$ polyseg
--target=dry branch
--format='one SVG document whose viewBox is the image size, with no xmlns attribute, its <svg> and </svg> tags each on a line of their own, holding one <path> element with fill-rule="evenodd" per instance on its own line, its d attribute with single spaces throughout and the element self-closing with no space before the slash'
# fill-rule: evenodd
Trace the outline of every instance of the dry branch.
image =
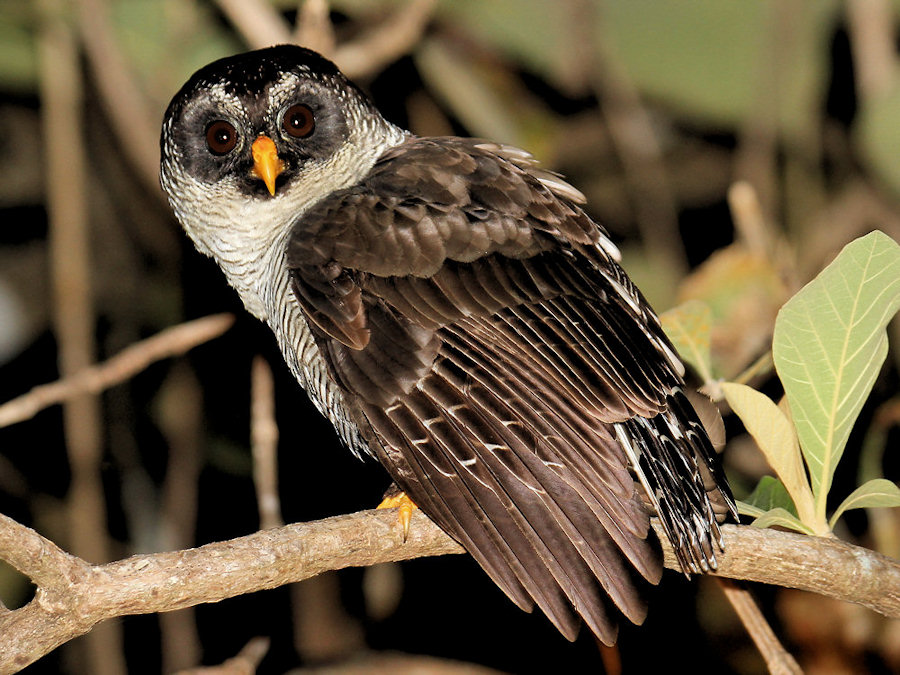
<svg viewBox="0 0 900 675">
<path fill-rule="evenodd" d="M 23 608 L 0 614 L 0 630 L 7 648 L 0 652 L 0 673 L 14 672 L 105 619 L 125 615 L 169 611 L 296 582 L 333 569 L 461 552 L 461 548 L 419 512 L 415 512 L 409 538 L 404 544 L 396 514 L 389 510 L 376 510 L 291 525 L 183 551 L 136 556 L 104 565 L 92 566 L 69 555 L 33 531 L 0 514 L 0 556 L 40 585 L 34 600 Z M 863 605 L 892 618 L 900 618 L 900 563 L 877 553 L 836 540 L 740 526 L 724 526 L 726 551 L 720 557 L 717 575 L 806 590 Z M 664 546 L 666 566 L 677 569 L 670 547 Z"/>
<path fill-rule="evenodd" d="M 236 656 L 217 666 L 191 668 L 178 671 L 175 675 L 252 675 L 257 672 L 257 668 L 269 650 L 270 642 L 269 638 L 257 637 L 249 641 Z"/>
<path fill-rule="evenodd" d="M 608 30 L 602 11 L 584 17 L 580 26 L 600 24 L 598 38 L 593 40 L 596 52 L 593 62 L 593 83 L 599 97 L 604 103 L 601 112 L 613 146 L 622 165 L 623 175 L 629 192 L 634 219 L 647 252 L 654 264 L 668 265 L 671 270 L 680 274 L 687 270 L 687 256 L 678 229 L 678 206 L 670 175 L 666 168 L 658 133 L 636 85 L 604 34 Z"/>
<path fill-rule="evenodd" d="M 305 0 L 299 10 L 293 33 L 293 39 L 298 44 L 318 52 L 328 58 L 332 58 L 336 43 L 334 28 L 329 15 L 329 9 L 327 0 Z"/>
<path fill-rule="evenodd" d="M 107 112 L 117 140 L 150 195 L 158 198 L 162 196 L 158 186 L 159 147 L 157 142 L 159 125 L 153 113 L 154 107 L 139 85 L 140 79 L 118 42 L 114 25 L 111 19 L 109 3 L 98 0 L 77 0 L 76 7 L 83 49 L 101 102 Z"/>
<path fill-rule="evenodd" d="M 261 356 L 256 356 L 253 362 L 251 376 L 252 401 L 251 406 L 251 446 L 253 461 L 253 477 L 256 490 L 261 530 L 278 527 L 284 524 L 278 491 L 278 468 L 277 453 L 279 432 L 275 417 L 275 398 L 273 377 L 268 365 Z"/>
<path fill-rule="evenodd" d="M 437 4 L 435 0 L 413 0 L 407 4 L 401 6 L 383 22 L 366 32 L 353 42 L 342 45 L 336 49 L 333 59 L 345 75 L 351 79 L 371 77 L 392 62 L 410 51 L 420 40 Z"/>
<path fill-rule="evenodd" d="M 785 650 L 763 615 L 750 593 L 733 581 L 720 578 L 719 582 L 727 599 L 736 612 L 764 659 L 770 672 L 774 675 L 802 675 L 802 670 L 792 655 Z"/>
<path fill-rule="evenodd" d="M 289 43 L 291 39 L 291 32 L 288 24 L 270 3 L 259 0 L 217 0 L 218 6 L 252 49 L 257 49 L 279 44 Z"/>
<path fill-rule="evenodd" d="M 109 387 L 125 381 L 156 361 L 181 354 L 224 333 L 235 322 L 232 314 L 219 314 L 201 318 L 166 329 L 155 335 L 130 346 L 105 362 L 85 368 L 67 378 L 51 383 L 34 387 L 31 391 L 0 406 L 0 428 L 29 419 L 43 409 L 66 400 L 71 397 L 83 393 L 95 394 Z"/>
<path fill-rule="evenodd" d="M 724 525 L 723 529 L 726 551 L 720 555 L 716 576 L 739 580 L 750 581 L 807 591 L 844 601 L 856 603 L 890 618 L 900 618 L 900 562 L 871 550 L 850 544 L 834 538 L 825 538 L 746 526 Z M 666 568 L 679 569 L 671 547 L 665 542 L 663 547 Z M 653 524 L 659 537 L 664 540 L 664 532 L 655 520 Z"/>
<path fill-rule="evenodd" d="M 335 48 L 330 20 L 327 15 L 327 4 L 316 1 L 302 11 L 293 35 L 288 24 L 271 5 L 260 0 L 217 0 L 217 4 L 251 48 L 255 49 L 294 41 L 322 52 L 334 61 L 350 79 L 370 77 L 401 56 L 409 52 L 420 40 L 437 4 L 436 0 L 411 0 L 408 4 L 402 5 L 382 22 L 362 34 L 358 39 Z"/>
</svg>

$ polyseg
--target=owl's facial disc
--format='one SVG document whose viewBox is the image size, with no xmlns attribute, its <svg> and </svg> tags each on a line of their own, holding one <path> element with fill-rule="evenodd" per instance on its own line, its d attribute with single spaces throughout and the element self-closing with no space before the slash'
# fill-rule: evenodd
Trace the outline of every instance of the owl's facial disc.
<svg viewBox="0 0 900 675">
<path fill-rule="evenodd" d="M 208 68 L 197 73 L 175 98 L 168 112 L 170 137 L 163 137 L 163 168 L 176 164 L 191 178 L 207 185 L 227 184 L 244 195 L 256 199 L 280 195 L 292 185 L 299 174 L 310 175 L 319 166 L 329 161 L 347 142 L 352 132 L 350 116 L 368 115 L 369 111 L 361 95 L 348 83 L 308 70 L 301 64 L 281 62 L 277 57 L 268 64 L 265 78 L 238 58 L 225 62 L 210 73 Z"/>
<path fill-rule="evenodd" d="M 174 97 L 166 113 L 161 140 L 161 180 L 180 221 L 202 250 L 226 255 L 244 245 L 247 237 L 265 243 L 283 234 L 284 228 L 320 199 L 361 179 L 386 149 L 401 143 L 407 133 L 385 121 L 360 91 L 318 55 L 298 47 L 283 46 L 256 53 L 229 57 L 197 71 Z"/>
</svg>

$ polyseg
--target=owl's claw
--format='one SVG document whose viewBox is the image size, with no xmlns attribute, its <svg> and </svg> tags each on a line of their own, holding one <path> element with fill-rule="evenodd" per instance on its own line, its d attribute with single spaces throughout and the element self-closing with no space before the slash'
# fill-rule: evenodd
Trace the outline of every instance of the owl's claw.
<svg viewBox="0 0 900 675">
<path fill-rule="evenodd" d="M 402 528 L 403 534 L 403 542 L 407 541 L 409 532 L 411 516 L 414 510 L 418 508 L 414 502 L 403 492 L 393 487 L 385 496 L 381 503 L 376 507 L 377 509 L 394 508 L 398 508 L 398 519 Z"/>
</svg>

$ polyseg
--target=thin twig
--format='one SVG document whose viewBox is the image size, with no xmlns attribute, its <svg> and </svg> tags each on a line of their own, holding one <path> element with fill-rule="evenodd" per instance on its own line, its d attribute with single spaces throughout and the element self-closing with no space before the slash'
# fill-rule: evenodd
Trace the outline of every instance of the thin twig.
<svg viewBox="0 0 900 675">
<path fill-rule="evenodd" d="M 767 223 L 756 191 L 750 183 L 746 181 L 740 180 L 733 183 L 728 190 L 727 198 L 735 227 L 749 252 L 764 259 L 770 259 L 775 249 L 774 238 Z"/>
<path fill-rule="evenodd" d="M 294 41 L 298 44 L 318 52 L 326 57 L 331 58 L 335 49 L 336 43 L 333 24 L 330 19 L 328 4 L 327 0 L 305 0 L 299 9 L 293 35 Z"/>
<path fill-rule="evenodd" d="M 749 85 L 753 95 L 751 108 L 738 129 L 738 145 L 734 154 L 734 177 L 753 186 L 763 217 L 769 219 L 775 211 L 779 191 L 777 161 L 779 114 L 778 107 L 772 103 L 774 92 L 778 92 L 785 78 L 781 76 L 783 69 L 779 66 L 791 52 L 788 47 L 795 39 L 795 33 L 786 29 L 786 17 L 791 11 L 791 7 L 783 7 L 789 3 L 773 3 L 764 11 L 766 48 L 760 50 L 760 57 L 756 62 Z"/>
<path fill-rule="evenodd" d="M 235 657 L 231 658 L 219 665 L 184 669 L 177 671 L 174 675 L 252 675 L 257 672 L 257 668 L 268 652 L 270 645 L 270 639 L 266 637 L 257 637 L 250 640 Z"/>
<path fill-rule="evenodd" d="M 719 584 L 729 602 L 732 606 L 766 662 L 769 672 L 775 675 L 802 675 L 802 670 L 792 655 L 783 647 L 749 592 L 738 584 L 730 580 L 719 578 Z"/>
<path fill-rule="evenodd" d="M 128 379 L 155 361 L 181 354 L 224 333 L 235 322 L 232 314 L 218 314 L 191 321 L 166 329 L 151 337 L 129 346 L 113 357 L 102 363 L 84 368 L 71 376 L 52 383 L 36 386 L 31 391 L 0 406 L 0 428 L 29 419 L 43 409 L 83 393 L 95 394 Z"/>
<path fill-rule="evenodd" d="M 863 104 L 888 93 L 894 85 L 897 68 L 897 60 L 895 47 L 896 33 L 896 18 L 892 4 L 887 0 L 847 0 L 845 4 L 848 29 L 853 57 L 854 71 L 858 91 Z"/>
<path fill-rule="evenodd" d="M 407 53 L 420 41 L 436 6 L 436 0 L 412 0 L 407 4 L 402 6 L 385 20 L 355 40 L 337 48 L 334 55 L 334 61 L 350 79 L 370 77 L 382 70 L 385 66 Z"/>
<path fill-rule="evenodd" d="M 733 379 L 734 382 L 742 384 L 748 384 L 756 377 L 770 373 L 774 366 L 773 354 L 771 350 L 767 350 L 764 354 L 759 357 L 742 372 Z"/>
<path fill-rule="evenodd" d="M 174 367 L 161 388 L 156 400 L 158 425 L 166 439 L 169 451 L 166 473 L 161 492 L 159 518 L 161 530 L 159 539 L 161 550 L 175 550 L 187 548 L 196 540 L 196 532 L 202 450 L 205 433 L 203 421 L 203 399 L 201 389 L 194 373 L 186 362 L 178 362 Z M 195 665 L 201 661 L 202 650 L 194 608 L 187 608 L 179 611 L 163 613 L 159 618 L 162 666 L 162 672 L 168 673 Z"/>
<path fill-rule="evenodd" d="M 102 0 L 77 0 L 78 21 L 83 48 L 93 76 L 93 83 L 100 95 L 100 99 L 107 113 L 119 144 L 151 195 L 161 197 L 158 180 L 159 155 L 158 134 L 158 125 L 152 114 L 153 106 L 138 84 L 140 80 L 135 69 L 131 68 L 123 50 L 119 46 L 107 4 Z"/>
<path fill-rule="evenodd" d="M 289 26 L 271 3 L 260 0 L 216 0 L 222 11 L 252 49 L 257 49 L 278 44 L 290 43 L 292 38 Z"/>
<path fill-rule="evenodd" d="M 635 221 L 645 248 L 652 258 L 654 265 L 666 265 L 679 275 L 687 271 L 687 256 L 678 226 L 678 204 L 665 164 L 663 151 L 649 113 L 643 104 L 640 93 L 615 52 L 609 45 L 608 23 L 603 20 L 604 7 L 601 3 L 598 10 L 585 17 L 582 26 L 599 25 L 598 38 L 594 43 L 596 50 L 593 72 L 594 85 L 599 98 L 603 101 L 601 113 L 611 141 L 621 162 L 624 177 L 629 190 Z M 599 24 L 589 20 L 600 18 Z"/>
<path fill-rule="evenodd" d="M 279 432 L 275 417 L 274 385 L 271 371 L 265 360 L 258 355 L 253 362 L 251 376 L 251 442 L 253 462 L 253 477 L 256 490 L 261 529 L 268 529 L 283 525 L 278 488 L 278 473 L 277 450 Z"/>
<path fill-rule="evenodd" d="M 240 33 L 249 46 L 254 49 L 300 40 L 314 49 L 323 49 L 327 52 L 333 51 L 333 60 L 349 78 L 368 77 L 378 72 L 388 64 L 406 53 L 420 40 L 436 5 L 436 0 L 413 0 L 402 6 L 385 20 L 352 42 L 336 48 L 331 47 L 325 24 L 308 27 L 300 21 L 293 36 L 287 23 L 271 4 L 257 0 L 216 0 L 219 7 Z M 321 18 L 322 7 L 315 4 L 309 9 L 309 16 Z"/>
</svg>

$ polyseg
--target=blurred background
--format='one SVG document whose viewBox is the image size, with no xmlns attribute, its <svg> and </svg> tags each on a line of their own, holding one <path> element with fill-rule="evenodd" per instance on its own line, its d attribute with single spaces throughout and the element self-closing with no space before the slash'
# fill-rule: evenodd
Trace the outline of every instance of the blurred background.
<svg viewBox="0 0 900 675">
<path fill-rule="evenodd" d="M 97 396 L 81 395 L 0 429 L 0 511 L 34 528 L 64 548 L 96 564 L 141 552 L 179 549 L 247 534 L 261 526 L 250 445 L 251 365 L 258 354 L 271 365 L 280 438 L 277 453 L 281 518 L 290 523 L 374 507 L 389 482 L 379 465 L 356 461 L 340 444 L 286 371 L 268 330 L 246 315 L 216 266 L 193 251 L 166 205 L 156 180 L 159 126 L 168 101 L 192 71 L 218 57 L 277 42 L 296 41 L 329 54 L 373 99 L 388 119 L 421 135 L 472 134 L 526 148 L 588 195 L 589 211 L 622 247 L 625 267 L 659 311 L 696 297 L 713 307 L 716 375 L 746 378 L 777 398 L 779 390 L 765 359 L 777 308 L 850 240 L 876 228 L 900 241 L 900 83 L 897 0 L 410 0 L 2 0 L 0 12 L 0 402 L 109 357 L 160 330 L 210 313 L 232 312 L 237 319 L 229 331 L 182 356 L 160 360 Z M 762 661 L 714 582 L 666 573 L 643 628 L 623 624 L 618 648 L 602 651 L 586 633 L 569 645 L 543 617 L 520 613 L 466 556 L 453 556 L 330 574 L 297 585 L 162 615 L 126 617 L 102 625 L 25 669 L 29 673 L 157 673 L 223 663 L 257 635 L 270 639 L 258 673 L 330 666 L 337 672 L 480 672 L 633 672 L 681 664 L 696 672 L 764 673 Z M 866 610 L 791 591 L 756 586 L 753 590 L 778 634 L 808 673 L 900 672 L 900 628 Z M 856 429 L 834 482 L 840 499 L 864 478 L 900 476 L 897 321 L 891 328 L 894 350 Z M 896 509 L 848 514 L 840 536 L 896 557 L 900 552 Z M 768 468 L 731 418 L 724 462 L 738 497 L 744 497 Z M 28 602 L 34 589 L 26 579 L 0 562 L 0 599 L 11 609 Z"/>
</svg>

